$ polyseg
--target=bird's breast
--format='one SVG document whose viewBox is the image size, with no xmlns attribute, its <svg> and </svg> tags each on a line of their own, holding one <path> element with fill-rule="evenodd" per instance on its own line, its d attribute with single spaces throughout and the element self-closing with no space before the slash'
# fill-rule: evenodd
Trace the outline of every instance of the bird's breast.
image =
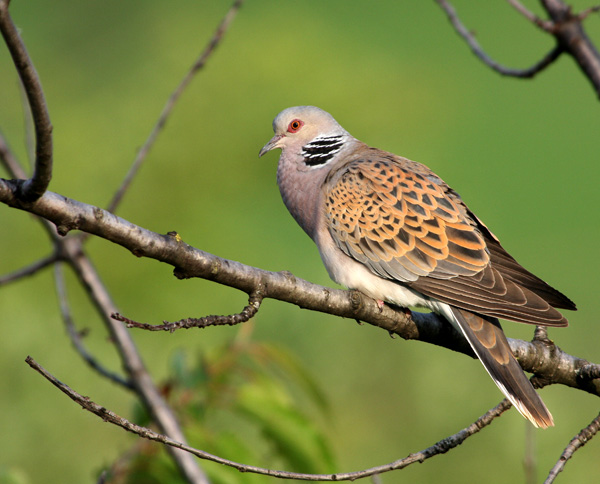
<svg viewBox="0 0 600 484">
<path fill-rule="evenodd" d="M 316 168 L 311 171 L 300 171 L 292 164 L 286 160 L 280 160 L 277 173 L 277 181 L 283 201 L 291 215 L 307 234 L 314 240 L 318 221 L 320 214 L 319 208 L 322 204 L 321 197 L 321 188 L 325 174 L 325 170 Z"/>
</svg>

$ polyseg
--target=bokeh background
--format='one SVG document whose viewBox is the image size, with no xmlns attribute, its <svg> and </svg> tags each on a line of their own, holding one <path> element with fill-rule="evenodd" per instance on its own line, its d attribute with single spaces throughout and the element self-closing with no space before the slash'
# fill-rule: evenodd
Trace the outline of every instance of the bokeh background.
<svg viewBox="0 0 600 484">
<path fill-rule="evenodd" d="M 271 120 L 280 110 L 291 105 L 314 104 L 331 112 L 346 129 L 365 142 L 427 164 L 457 190 L 521 263 L 575 300 L 580 310 L 570 315 L 570 328 L 551 330 L 550 335 L 566 352 L 600 362 L 598 281 L 600 112 L 597 97 L 572 60 L 566 56 L 533 81 L 503 78 L 476 60 L 434 1 L 380 2 L 248 0 L 216 53 L 185 93 L 117 214 L 155 232 L 178 231 L 187 243 L 216 255 L 272 271 L 287 270 L 312 282 L 331 285 L 314 246 L 285 211 L 275 181 L 277 153 L 258 159 L 257 152 L 272 135 Z M 55 130 L 55 167 L 51 190 L 90 204 L 105 207 L 151 129 L 169 95 L 200 52 L 231 3 L 227 1 L 12 1 L 11 10 L 41 77 Z M 500 400 L 500 394 L 476 361 L 436 347 L 392 338 L 378 329 L 268 300 L 255 320 L 254 338 L 290 348 L 325 390 L 333 411 L 327 426 L 341 472 L 387 463 L 426 447 L 465 426 Z M 131 415 L 132 397 L 92 372 L 72 349 L 61 322 L 50 269 L 0 290 L 1 339 L 0 344 L 0 467 L 26 482 L 93 482 L 98 471 L 131 446 L 133 437 L 81 410 L 25 365 L 29 354 L 73 388 L 125 416 Z M 91 239 L 87 247 L 123 314 L 145 322 L 238 312 L 245 302 L 245 294 L 201 280 L 177 281 L 170 266 L 139 258 L 100 239 Z M 524 482 L 525 421 L 513 410 L 488 429 L 450 453 L 398 473 L 385 475 L 382 482 Z M 462 20 L 494 59 L 513 67 L 529 67 L 554 44 L 502 1 L 478 2 L 454 1 Z M 534 434 L 539 481 L 556 461 L 568 441 L 598 413 L 598 398 L 563 387 L 550 387 L 541 392 L 558 425 Z M 156 379 L 167 377 L 170 358 L 180 349 L 198 353 L 230 339 L 238 328 L 227 327 L 167 334 L 135 332 L 133 336 Z M 0 274 L 12 271 L 47 254 L 51 246 L 37 223 L 26 214 L 3 206 L 0 210 Z M 21 159 L 27 159 L 22 101 L 16 74 L 4 46 L 0 50 L 0 129 Z M 108 367 L 119 370 L 118 360 L 86 296 L 71 279 L 69 290 L 78 325 L 89 328 L 88 346 Z M 600 474 L 600 442 L 594 440 L 578 453 L 558 482 L 596 483 Z M 531 339 L 533 328 L 506 322 L 505 328 L 510 337 Z M 594 14 L 584 25 L 600 46 L 600 17 Z M 585 1 L 572 1 L 576 10 L 589 6 Z M 527 5 L 542 16 L 536 1 Z"/>
</svg>

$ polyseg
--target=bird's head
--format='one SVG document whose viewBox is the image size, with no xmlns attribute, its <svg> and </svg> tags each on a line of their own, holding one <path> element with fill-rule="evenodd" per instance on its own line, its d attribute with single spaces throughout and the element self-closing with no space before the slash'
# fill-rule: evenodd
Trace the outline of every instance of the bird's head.
<svg viewBox="0 0 600 484">
<path fill-rule="evenodd" d="M 318 147 L 322 145 L 327 146 L 325 140 L 340 141 L 349 135 L 330 114 L 319 108 L 312 106 L 298 106 L 285 109 L 276 116 L 273 122 L 274 137 L 260 150 L 259 157 L 270 151 L 279 147 L 283 151 L 290 149 L 292 153 L 306 155 L 307 147 Z M 323 140 L 319 145 L 319 140 Z"/>
</svg>

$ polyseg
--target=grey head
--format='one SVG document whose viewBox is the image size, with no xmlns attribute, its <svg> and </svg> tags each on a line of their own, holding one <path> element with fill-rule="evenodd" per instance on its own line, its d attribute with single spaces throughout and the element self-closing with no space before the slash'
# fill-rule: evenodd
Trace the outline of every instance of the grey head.
<svg viewBox="0 0 600 484">
<path fill-rule="evenodd" d="M 298 106 L 288 108 L 280 112 L 273 121 L 273 130 L 275 134 L 271 140 L 261 149 L 259 156 L 263 156 L 267 152 L 277 148 L 282 149 L 282 154 L 286 156 L 296 156 L 298 162 L 302 161 L 307 167 L 315 167 L 326 163 L 342 150 L 347 142 L 353 139 L 345 129 L 327 112 L 317 107 L 311 106 Z"/>
</svg>

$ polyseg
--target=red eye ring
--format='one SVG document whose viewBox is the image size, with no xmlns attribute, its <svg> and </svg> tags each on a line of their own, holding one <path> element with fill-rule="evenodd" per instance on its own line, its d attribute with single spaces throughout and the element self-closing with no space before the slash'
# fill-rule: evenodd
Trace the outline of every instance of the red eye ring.
<svg viewBox="0 0 600 484">
<path fill-rule="evenodd" d="M 293 119 L 289 124 L 287 130 L 290 133 L 295 133 L 301 129 L 304 124 L 303 120 L 297 119 Z"/>
</svg>

